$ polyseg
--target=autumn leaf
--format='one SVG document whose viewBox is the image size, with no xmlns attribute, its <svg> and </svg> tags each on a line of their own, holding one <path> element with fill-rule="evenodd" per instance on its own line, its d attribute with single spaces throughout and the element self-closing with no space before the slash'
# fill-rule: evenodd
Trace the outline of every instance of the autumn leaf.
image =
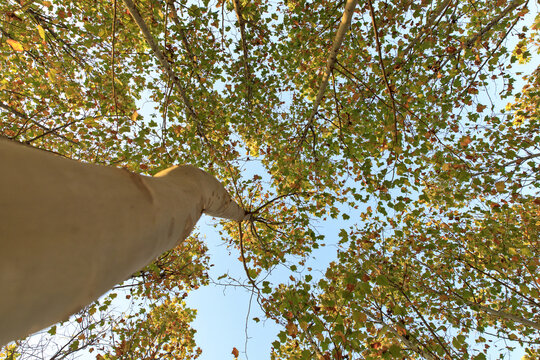
<svg viewBox="0 0 540 360">
<path fill-rule="evenodd" d="M 298 332 L 298 327 L 293 322 L 289 322 L 286 326 L 286 328 L 288 335 L 295 337 Z"/>
<path fill-rule="evenodd" d="M 235 347 L 233 347 L 232 354 L 235 358 L 238 358 L 239 354 L 239 350 Z"/>
<path fill-rule="evenodd" d="M 38 32 L 43 41 L 47 40 L 46 39 L 44 28 L 40 25 L 37 26 Z"/>
<path fill-rule="evenodd" d="M 465 147 L 467 147 L 472 141 L 471 137 L 467 135 L 467 136 L 462 137 L 461 141 L 460 142 L 460 146 Z"/>
<path fill-rule="evenodd" d="M 15 51 L 20 52 L 24 51 L 24 49 L 21 43 L 15 40 L 11 39 L 6 39 L 7 42 Z"/>
<path fill-rule="evenodd" d="M 497 192 L 501 192 L 500 193 L 505 191 L 505 182 L 503 181 L 499 181 L 495 183 L 495 185 Z"/>
</svg>

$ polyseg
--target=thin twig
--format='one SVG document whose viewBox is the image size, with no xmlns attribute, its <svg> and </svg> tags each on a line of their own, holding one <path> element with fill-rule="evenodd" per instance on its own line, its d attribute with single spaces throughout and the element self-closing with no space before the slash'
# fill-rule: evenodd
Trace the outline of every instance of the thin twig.
<svg viewBox="0 0 540 360">
<path fill-rule="evenodd" d="M 416 48 L 423 34 L 430 32 L 432 26 L 439 17 L 444 14 L 444 13 L 452 1 L 453 0 L 444 0 L 432 13 L 430 17 L 422 28 L 423 31 L 416 37 L 411 41 L 407 47 L 400 56 L 400 57 L 404 58 L 408 55 L 411 50 Z"/>
<path fill-rule="evenodd" d="M 181 40 L 185 50 L 189 56 L 189 58 L 192 63 L 194 71 L 199 68 L 196 61 L 196 57 L 193 52 L 187 38 L 186 32 L 181 22 L 179 17 L 173 0 L 167 0 L 167 3 L 171 9 L 172 18 L 177 28 Z M 198 71 L 195 71 L 195 75 L 202 85 L 202 80 L 200 76 Z"/>
<path fill-rule="evenodd" d="M 299 192 L 295 192 L 291 193 L 280 195 L 268 201 L 253 211 L 252 211 L 249 213 L 255 214 L 259 212 L 262 209 L 266 207 L 276 201 L 282 198 L 297 195 L 298 193 Z"/>
<path fill-rule="evenodd" d="M 81 120 L 75 120 L 68 123 L 61 125 L 57 127 L 44 132 L 41 134 L 31 139 L 24 141 L 27 144 L 29 144 L 49 134 L 65 128 Z"/>
</svg>

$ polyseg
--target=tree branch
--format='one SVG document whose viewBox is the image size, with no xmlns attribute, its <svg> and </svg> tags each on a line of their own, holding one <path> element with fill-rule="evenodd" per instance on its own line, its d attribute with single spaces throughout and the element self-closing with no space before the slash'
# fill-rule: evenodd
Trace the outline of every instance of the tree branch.
<svg viewBox="0 0 540 360">
<path fill-rule="evenodd" d="M 115 114 L 118 119 L 118 102 L 116 90 L 115 85 L 115 57 L 116 47 L 115 49 L 116 43 L 116 33 L 117 11 L 117 0 L 113 0 L 113 13 L 112 36 L 112 40 L 111 61 L 112 83 L 112 90 L 115 109 Z"/>
<path fill-rule="evenodd" d="M 198 115 L 194 109 L 188 96 L 186 90 L 174 72 L 172 68 L 155 41 L 139 12 L 132 0 L 122 0 L 126 6 L 142 33 L 147 43 L 163 68 L 172 81 L 177 87 L 187 111 L 188 115 L 196 122 L 198 135 L 205 137 Z"/>
<path fill-rule="evenodd" d="M 35 120 L 30 118 L 29 116 L 6 104 L 0 102 L 0 108 L 1 108 L 26 121 L 29 122 L 46 131 L 46 134 L 52 133 L 58 137 L 62 139 L 71 143 L 76 144 L 74 141 L 66 137 L 55 132 L 58 129 L 51 129 L 41 124 Z"/>
<path fill-rule="evenodd" d="M 382 320 L 382 318 L 377 317 L 374 313 L 367 309 L 362 309 L 371 319 L 373 321 L 387 327 L 388 330 L 398 337 L 398 339 L 410 349 L 424 357 L 428 360 L 435 360 L 438 358 L 433 355 L 429 349 L 423 350 L 421 346 L 426 346 L 420 343 L 420 345 L 416 344 L 410 340 L 411 337 L 408 338 L 402 335 L 391 326 L 390 326 Z M 418 340 L 414 339 L 415 341 L 419 342 Z"/>
<path fill-rule="evenodd" d="M 490 30 L 503 18 L 509 13 L 520 5 L 526 1 L 520 0 L 515 0 L 507 6 L 499 15 L 494 18 L 477 34 L 466 41 L 466 47 L 472 47 L 476 41 L 480 38 Z"/>
<path fill-rule="evenodd" d="M 327 61 L 326 69 L 319 88 L 317 96 L 314 102 L 312 110 L 303 131 L 300 142 L 300 146 L 304 140 L 317 112 L 329 82 L 330 75 L 334 68 L 336 61 L 338 51 L 350 26 L 354 11 L 357 4 L 357 0 L 347 0 L 341 22 L 337 32 L 331 49 Z"/>
<path fill-rule="evenodd" d="M 232 0 L 239 24 L 240 29 L 241 41 L 243 53 L 243 60 L 244 70 L 246 81 L 248 94 L 247 95 L 248 104 L 250 109 L 252 108 L 252 87 L 251 85 L 252 81 L 251 70 L 248 63 L 249 55 L 246 38 L 245 31 L 245 20 L 241 13 L 240 5 L 237 0 Z"/>
<path fill-rule="evenodd" d="M 522 324 L 522 325 L 540 330 L 540 323 L 539 323 L 525 319 L 516 315 L 511 314 L 503 311 L 495 310 L 487 306 L 476 303 L 465 299 L 461 297 L 462 301 L 463 301 L 469 306 L 474 309 L 477 308 L 481 311 L 493 316 L 503 319 Z"/>
<path fill-rule="evenodd" d="M 385 84 L 391 100 L 392 110 L 394 121 L 394 127 L 396 146 L 398 139 L 398 123 L 396 107 L 395 101 L 393 93 L 394 93 L 392 86 L 389 81 L 386 72 L 383 59 L 377 25 L 373 7 L 372 0 L 367 1 L 370 12 L 376 44 L 376 48 L 378 53 L 379 58 L 379 62 Z"/>
<path fill-rule="evenodd" d="M 187 39 L 186 33 L 181 22 L 174 4 L 174 0 L 167 0 L 167 3 L 172 10 L 171 14 L 172 14 L 174 22 L 178 29 L 176 30 L 179 32 L 182 43 L 193 65 L 194 69 L 198 68 L 195 60 L 196 56 L 192 52 L 190 45 Z M 201 84 L 202 82 L 199 73 L 196 70 L 195 74 Z"/>
<path fill-rule="evenodd" d="M 432 13 L 430 17 L 426 23 L 422 28 L 424 31 L 419 34 L 407 47 L 403 52 L 403 53 L 400 57 L 405 58 L 411 50 L 416 47 L 425 31 L 430 28 L 435 22 L 439 16 L 443 14 L 452 1 L 453 0 L 444 0 Z"/>
</svg>

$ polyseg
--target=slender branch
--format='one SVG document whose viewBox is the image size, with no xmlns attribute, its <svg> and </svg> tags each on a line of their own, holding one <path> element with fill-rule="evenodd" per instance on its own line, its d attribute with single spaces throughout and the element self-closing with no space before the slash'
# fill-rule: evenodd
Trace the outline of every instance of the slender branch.
<svg viewBox="0 0 540 360">
<path fill-rule="evenodd" d="M 478 33 L 466 41 L 466 47 L 472 47 L 476 41 L 489 31 L 503 18 L 509 13 L 520 5 L 525 2 L 522 0 L 514 0 L 502 11 L 493 19 Z"/>
<path fill-rule="evenodd" d="M 419 317 L 421 321 L 433 336 L 439 344 L 443 350 L 449 357 L 450 359 L 454 358 L 450 351 L 445 344 L 432 328 L 423 315 L 420 311 L 411 300 L 403 289 L 398 285 L 390 281 L 394 287 L 402 294 L 409 303 L 413 310 Z"/>
<path fill-rule="evenodd" d="M 171 66 L 158 46 L 132 0 L 122 0 L 126 6 L 142 33 L 147 43 L 163 68 L 169 77 L 177 87 L 184 104 L 187 110 L 188 115 L 196 122 L 199 135 L 204 137 L 204 133 L 198 115 L 194 109 L 188 96 L 186 90 L 174 72 Z"/>
<path fill-rule="evenodd" d="M 115 114 L 118 120 L 118 102 L 115 85 L 115 56 L 116 34 L 117 11 L 117 0 L 114 0 L 113 5 L 113 13 L 112 36 L 112 41 L 111 60 L 112 82 L 112 87 L 113 97 L 115 109 Z"/>
<path fill-rule="evenodd" d="M 358 0 L 347 0 L 342 18 L 331 49 L 327 61 L 326 69 L 321 82 L 316 99 L 315 99 L 312 110 L 303 131 L 300 142 L 301 145 L 307 134 L 308 130 L 311 126 L 313 122 L 329 82 L 330 75 L 334 68 L 337 58 L 338 51 L 351 24 L 353 14 Z"/>
<path fill-rule="evenodd" d="M 426 23 L 422 28 L 423 31 L 409 44 L 400 57 L 404 58 L 408 55 L 411 50 L 415 48 L 420 41 L 421 37 L 426 31 L 426 30 L 430 29 L 435 22 L 446 10 L 452 1 L 453 0 L 444 0 L 432 13 L 430 17 Z"/>
<path fill-rule="evenodd" d="M 296 195 L 299 193 L 297 192 L 292 192 L 294 193 L 283 194 L 274 198 L 273 199 L 268 201 L 253 211 L 250 212 L 254 214 L 257 213 L 262 209 L 266 207 L 276 201 L 282 198 Z"/>
<path fill-rule="evenodd" d="M 539 308 L 540 308 L 540 303 L 536 301 L 532 298 L 524 294 L 512 286 L 499 279 L 487 272 L 477 267 L 465 260 L 460 258 L 461 257 L 456 257 L 456 260 L 480 273 L 485 276 L 490 278 L 499 284 L 503 286 L 519 296 L 527 300 Z M 476 255 L 471 252 L 467 251 L 472 257 Z"/>
<path fill-rule="evenodd" d="M 388 326 L 383 320 L 367 309 L 362 309 L 373 321 L 378 323 L 384 326 L 386 325 L 388 330 L 394 334 L 398 339 L 410 349 L 416 352 L 428 360 L 435 360 L 438 358 L 433 355 L 429 349 L 424 350 L 417 344 L 410 340 L 411 337 L 408 338 L 402 335 L 396 330 L 392 326 Z M 420 342 L 416 338 L 415 341 Z M 425 345 L 420 343 L 420 345 L 425 346 Z"/>
<path fill-rule="evenodd" d="M 58 134 L 53 130 L 55 129 L 51 129 L 41 124 L 35 120 L 30 118 L 29 116 L 4 103 L 0 102 L 0 108 L 2 108 L 6 110 L 20 118 L 28 122 L 30 122 L 49 133 L 52 133 L 58 137 L 59 137 L 66 141 L 76 144 L 74 141 L 62 135 Z"/>
<path fill-rule="evenodd" d="M 29 144 L 51 133 L 55 133 L 58 130 L 64 129 L 65 128 L 81 120 L 75 120 L 70 122 L 59 126 L 55 128 L 49 130 L 29 140 L 26 140 L 25 143 L 28 144 Z"/>
<path fill-rule="evenodd" d="M 376 48 L 378 53 L 379 61 L 384 81 L 391 100 L 392 110 L 394 121 L 394 134 L 396 146 L 398 141 L 398 123 L 396 107 L 394 96 L 394 91 L 388 79 L 385 68 L 382 54 L 380 41 L 378 33 L 378 27 L 376 21 L 372 0 L 367 1 L 369 9 L 373 27 L 376 44 Z"/>
<path fill-rule="evenodd" d="M 241 222 L 238 222 L 239 236 L 239 241 L 241 253 L 241 257 L 244 269 L 247 276 L 249 280 L 253 287 L 260 291 L 254 280 L 249 273 L 249 269 L 247 267 L 244 253 L 243 240 L 243 234 Z"/>
<path fill-rule="evenodd" d="M 248 61 L 249 59 L 249 54 L 248 50 L 246 37 L 245 32 L 245 20 L 241 13 L 240 5 L 237 0 L 232 0 L 239 24 L 240 29 L 241 41 L 243 53 L 243 62 L 244 70 L 246 81 L 248 94 L 247 95 L 248 104 L 250 109 L 252 108 L 252 85 L 251 87 L 252 79 L 251 72 Z"/>
<path fill-rule="evenodd" d="M 196 56 L 195 56 L 187 39 L 187 35 L 178 15 L 174 2 L 174 0 L 167 0 L 167 3 L 171 9 L 172 18 L 174 22 L 177 27 L 176 31 L 177 30 L 179 34 L 183 45 L 193 65 L 193 68 L 196 69 L 198 68 L 196 61 Z M 202 82 L 199 73 L 195 70 L 195 75 L 198 79 L 201 84 Z"/>
<path fill-rule="evenodd" d="M 495 310 L 487 306 L 482 305 L 478 303 L 470 301 L 461 297 L 460 298 L 468 305 L 474 309 L 476 308 L 490 315 L 503 319 L 515 322 L 530 327 L 540 330 L 540 323 L 528 320 L 523 318 L 503 311 Z"/>
</svg>

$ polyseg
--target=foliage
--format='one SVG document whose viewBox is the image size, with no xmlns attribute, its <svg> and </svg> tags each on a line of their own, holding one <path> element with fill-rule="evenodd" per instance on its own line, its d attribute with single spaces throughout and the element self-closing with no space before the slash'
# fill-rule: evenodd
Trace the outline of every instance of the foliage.
<svg viewBox="0 0 540 360">
<path fill-rule="evenodd" d="M 0 4 L 0 131 L 4 136 L 78 160 L 115 165 L 150 175 L 175 163 L 191 163 L 211 172 L 224 181 L 238 202 L 253 213 L 253 220 L 244 224 L 222 224 L 223 239 L 240 250 L 248 278 L 267 317 L 283 325 L 270 355 L 275 359 L 347 359 L 365 358 L 486 359 L 496 339 L 512 340 L 534 359 L 540 350 L 540 284 L 538 280 L 540 208 L 540 161 L 539 106 L 540 69 L 530 65 L 538 54 L 540 19 L 524 21 L 533 1 L 513 0 L 441 1 L 415 0 L 356 2 L 351 24 L 332 64 L 328 60 L 345 7 L 344 1 L 140 0 L 135 4 L 147 30 L 138 26 L 125 6 L 131 1 L 8 1 Z M 132 303 L 131 314 L 117 315 L 110 310 L 112 294 L 73 318 L 70 339 L 53 357 L 61 358 L 92 349 L 103 359 L 116 359 L 128 352 L 138 358 L 196 358 L 199 354 L 189 324 L 195 314 L 181 302 L 190 289 L 207 284 L 208 265 L 205 245 L 194 236 L 121 285 Z M 311 271 L 296 272 L 324 242 L 339 246 L 337 257 L 321 277 Z M 272 283 L 263 279 L 279 264 L 292 269 L 289 283 Z M 334 237 L 324 238 L 316 228 L 334 218 L 343 224 Z M 4 354 L 24 354 L 32 345 L 19 341 L 17 348 L 5 348 Z M 140 110 L 144 99 L 151 99 L 154 111 Z M 328 88 L 320 87 L 325 74 L 329 75 Z M 152 49 L 149 38 L 159 45 Z M 47 335 L 54 339 L 56 328 Z"/>
</svg>

